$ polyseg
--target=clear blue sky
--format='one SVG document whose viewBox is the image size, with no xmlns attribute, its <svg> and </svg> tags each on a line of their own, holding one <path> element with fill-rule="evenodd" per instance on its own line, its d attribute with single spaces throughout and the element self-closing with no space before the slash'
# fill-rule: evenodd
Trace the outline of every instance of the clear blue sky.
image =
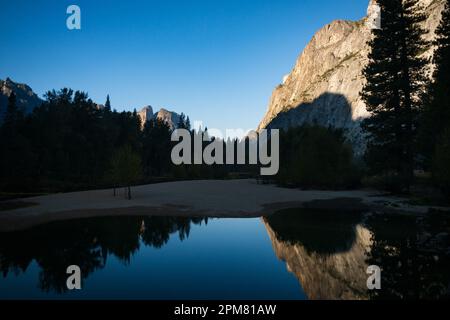
<svg viewBox="0 0 450 320">
<path fill-rule="evenodd" d="M 104 103 L 106 95 L 110 94 L 113 107 L 119 110 L 130 110 L 150 104 L 156 109 L 163 107 L 188 114 L 192 120 L 201 120 L 210 128 L 255 128 L 265 113 L 272 90 L 292 68 L 297 57 L 316 31 L 324 25 L 336 19 L 358 20 L 365 15 L 369 0 L 162 0 L 154 1 L 58 0 L 52 1 L 0 0 L 0 79 L 10 77 L 15 81 L 29 84 L 39 96 L 49 89 L 67 87 L 87 91 L 95 102 Z M 66 9 L 71 3 L 81 7 L 82 28 L 79 32 L 66 29 Z"/>
</svg>

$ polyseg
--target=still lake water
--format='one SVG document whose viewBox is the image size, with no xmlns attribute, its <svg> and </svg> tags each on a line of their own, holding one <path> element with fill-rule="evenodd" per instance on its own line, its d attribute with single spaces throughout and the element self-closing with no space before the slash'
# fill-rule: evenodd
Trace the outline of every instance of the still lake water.
<svg viewBox="0 0 450 320">
<path fill-rule="evenodd" d="M 25 230 L 0 234 L 0 299 L 342 299 L 356 299 L 421 297 L 430 298 L 448 297 L 449 273 L 448 238 L 440 236 L 444 244 L 434 244 L 431 252 L 413 245 L 419 239 L 421 224 L 409 217 L 400 219 L 385 216 L 363 217 L 362 213 L 336 213 L 291 209 L 263 218 L 238 218 L 136 217 L 104 217 L 80 219 L 50 223 Z M 383 269 L 383 291 L 375 293 L 367 291 L 367 269 L 368 264 L 380 264 Z M 82 273 L 82 290 L 68 291 L 66 285 L 66 267 L 74 264 L 80 266 Z M 440 221 L 434 235 L 449 227 Z"/>
</svg>

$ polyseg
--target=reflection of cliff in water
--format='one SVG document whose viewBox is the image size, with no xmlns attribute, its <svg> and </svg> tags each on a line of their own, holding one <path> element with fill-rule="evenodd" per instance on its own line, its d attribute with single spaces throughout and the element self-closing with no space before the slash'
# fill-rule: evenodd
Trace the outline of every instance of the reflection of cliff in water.
<svg viewBox="0 0 450 320">
<path fill-rule="evenodd" d="M 295 275 L 300 282 L 306 295 L 310 299 L 368 299 L 366 283 L 367 275 L 366 253 L 371 247 L 371 233 L 359 223 L 362 217 L 359 213 L 345 212 L 331 212 L 314 210 L 310 211 L 294 209 L 288 209 L 263 219 L 277 257 L 286 262 L 287 269 Z"/>
</svg>

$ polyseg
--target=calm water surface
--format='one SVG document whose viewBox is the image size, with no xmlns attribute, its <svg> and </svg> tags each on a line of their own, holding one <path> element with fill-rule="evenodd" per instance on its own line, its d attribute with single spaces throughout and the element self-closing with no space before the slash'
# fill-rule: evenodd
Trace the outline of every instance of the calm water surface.
<svg viewBox="0 0 450 320">
<path fill-rule="evenodd" d="M 436 233 L 442 242 L 425 249 L 419 246 L 422 225 L 432 229 L 433 225 L 410 218 L 394 218 L 390 216 L 367 216 L 360 213 L 307 211 L 292 208 L 266 218 L 238 219 L 219 219 L 176 217 L 101 217 L 55 222 L 16 232 L 0 233 L 0 299 L 243 299 L 356 299 L 426 297 L 448 297 L 449 273 L 448 237 L 442 229 L 448 228 L 448 216 L 439 218 L 430 234 L 432 240 Z M 377 264 L 383 267 L 383 291 L 369 292 L 366 286 L 366 269 L 369 264 Z M 68 291 L 66 287 L 66 267 L 74 264 L 80 266 L 82 273 L 82 290 Z"/>
</svg>

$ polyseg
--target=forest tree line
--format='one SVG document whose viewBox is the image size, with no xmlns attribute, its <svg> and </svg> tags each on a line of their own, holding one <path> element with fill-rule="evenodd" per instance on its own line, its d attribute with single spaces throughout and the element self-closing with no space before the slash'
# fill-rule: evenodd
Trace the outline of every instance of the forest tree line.
<svg viewBox="0 0 450 320">
<path fill-rule="evenodd" d="M 44 103 L 27 116 L 17 106 L 15 94 L 10 95 L 4 121 L 0 128 L 0 149 L 2 153 L 0 160 L 0 191 L 8 193 L 38 193 L 67 191 L 109 187 L 113 189 L 113 195 L 118 195 L 117 188 L 126 187 L 126 197 L 131 198 L 130 185 L 170 180 L 191 179 L 225 178 L 234 172 L 245 172 L 252 169 L 245 165 L 173 165 L 170 157 L 172 148 L 175 143 L 171 141 L 172 130 L 166 122 L 156 119 L 149 120 L 143 125 L 137 112 L 119 112 L 111 109 L 111 102 L 108 96 L 104 107 L 100 107 L 90 99 L 86 93 L 65 88 L 58 91 L 53 90 L 46 93 Z M 189 118 L 182 113 L 176 127 L 189 130 L 192 135 L 199 134 L 208 136 L 207 128 L 191 130 Z M 213 136 L 210 141 L 203 141 L 203 147 L 215 140 Z M 231 143 L 238 144 L 236 139 Z"/>
</svg>

